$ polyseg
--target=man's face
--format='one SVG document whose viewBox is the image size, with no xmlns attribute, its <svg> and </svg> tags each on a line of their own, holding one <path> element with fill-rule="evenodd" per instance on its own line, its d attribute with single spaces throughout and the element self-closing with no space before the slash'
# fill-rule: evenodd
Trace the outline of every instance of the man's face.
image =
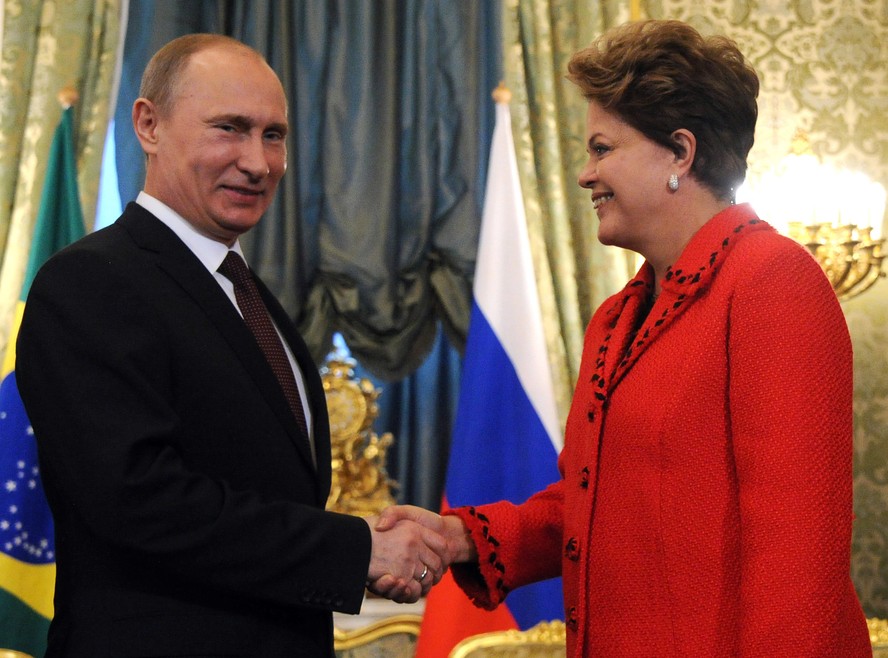
<svg viewBox="0 0 888 658">
<path fill-rule="evenodd" d="M 203 234 L 230 245 L 241 234 L 255 226 L 271 202 L 278 184 L 286 169 L 287 108 L 283 89 L 274 72 L 262 61 L 249 52 L 227 47 L 215 47 L 192 54 L 174 90 L 172 106 L 162 115 L 153 104 L 140 98 L 134 106 L 134 122 L 142 145 L 149 157 L 145 191 L 175 210 Z"/>
</svg>

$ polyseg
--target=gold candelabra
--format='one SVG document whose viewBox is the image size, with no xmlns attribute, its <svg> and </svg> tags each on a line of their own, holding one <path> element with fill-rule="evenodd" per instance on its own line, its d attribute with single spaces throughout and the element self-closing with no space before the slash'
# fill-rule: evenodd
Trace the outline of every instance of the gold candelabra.
<svg viewBox="0 0 888 658">
<path fill-rule="evenodd" d="M 875 651 L 875 656 L 880 656 L 884 654 L 879 651 L 885 651 L 888 647 L 888 620 L 880 618 L 867 618 L 867 622 L 871 643 Z"/>
<path fill-rule="evenodd" d="M 392 491 L 398 484 L 388 477 L 385 467 L 386 453 L 394 438 L 389 432 L 379 436 L 370 429 L 378 413 L 377 400 L 381 392 L 367 379 L 359 379 L 354 374 L 354 360 L 333 354 L 320 369 L 329 413 L 332 457 L 332 482 L 327 504 L 328 510 L 365 517 L 376 514 L 395 502 Z"/>
<path fill-rule="evenodd" d="M 854 224 L 833 225 L 824 223 L 807 225 L 801 222 L 789 222 L 789 236 L 807 247 L 818 262 L 829 280 L 839 300 L 843 301 L 851 298 L 867 290 L 881 277 L 885 276 L 882 267 L 884 238 L 874 239 L 871 235 L 872 227 L 861 227 Z"/>
<path fill-rule="evenodd" d="M 823 163 L 814 153 L 807 133 L 799 128 L 792 138 L 788 154 L 757 179 L 749 181 L 738 190 L 738 200 L 749 200 L 762 217 L 778 229 L 806 247 L 818 262 L 839 298 L 844 301 L 867 290 L 884 275 L 882 268 L 884 239 L 876 236 L 883 221 L 886 201 L 885 188 L 861 173 Z"/>
</svg>

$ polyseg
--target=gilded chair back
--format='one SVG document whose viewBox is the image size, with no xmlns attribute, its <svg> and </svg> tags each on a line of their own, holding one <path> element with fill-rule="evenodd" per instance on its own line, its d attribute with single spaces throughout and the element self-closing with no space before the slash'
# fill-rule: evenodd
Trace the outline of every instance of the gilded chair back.
<svg viewBox="0 0 888 658">
<path fill-rule="evenodd" d="M 375 658 L 381 656 L 389 658 L 411 658 L 414 654 L 422 618 L 420 615 L 402 614 L 392 616 L 358 629 L 347 631 L 334 628 L 334 645 L 336 658 Z"/>
<path fill-rule="evenodd" d="M 481 634 L 464 639 L 449 653 L 449 658 L 566 658 L 566 635 L 564 622 L 557 621 L 543 622 L 525 631 L 508 630 Z"/>
</svg>

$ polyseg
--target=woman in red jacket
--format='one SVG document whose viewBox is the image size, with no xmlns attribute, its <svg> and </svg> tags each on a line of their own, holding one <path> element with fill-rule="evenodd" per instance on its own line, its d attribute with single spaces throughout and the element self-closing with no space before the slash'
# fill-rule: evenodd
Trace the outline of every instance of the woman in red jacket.
<svg viewBox="0 0 888 658">
<path fill-rule="evenodd" d="M 587 163 L 578 177 L 598 212 L 600 242 L 633 250 L 646 259 L 636 277 L 598 309 L 587 328 L 583 358 L 559 463 L 562 479 L 519 506 L 505 502 L 455 510 L 443 518 L 415 507 L 389 510 L 382 527 L 402 517 L 418 518 L 451 538 L 456 580 L 477 605 L 493 609 L 514 587 L 562 574 L 569 656 L 709 658 L 736 656 L 853 658 L 872 655 L 865 620 L 849 575 L 852 516 L 852 350 L 843 314 L 828 281 L 806 249 L 778 234 L 747 205 L 733 205 L 734 190 L 744 178 L 757 115 L 758 78 L 734 43 L 723 37 L 705 37 L 678 21 L 648 21 L 620 26 L 571 58 L 569 75 L 589 101 L 586 132 Z"/>
</svg>

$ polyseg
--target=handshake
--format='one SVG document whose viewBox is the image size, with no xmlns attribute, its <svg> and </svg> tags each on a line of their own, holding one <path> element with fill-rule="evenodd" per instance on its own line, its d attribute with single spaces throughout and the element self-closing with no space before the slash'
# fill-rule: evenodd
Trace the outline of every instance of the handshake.
<svg viewBox="0 0 888 658">
<path fill-rule="evenodd" d="M 371 557 L 366 586 L 373 593 L 400 603 L 412 603 L 428 593 L 433 585 L 439 583 L 450 564 L 477 560 L 477 553 L 462 521 L 456 516 L 442 516 L 419 507 L 404 505 L 389 507 L 380 514 L 366 518 L 370 527 L 372 540 Z"/>
</svg>

